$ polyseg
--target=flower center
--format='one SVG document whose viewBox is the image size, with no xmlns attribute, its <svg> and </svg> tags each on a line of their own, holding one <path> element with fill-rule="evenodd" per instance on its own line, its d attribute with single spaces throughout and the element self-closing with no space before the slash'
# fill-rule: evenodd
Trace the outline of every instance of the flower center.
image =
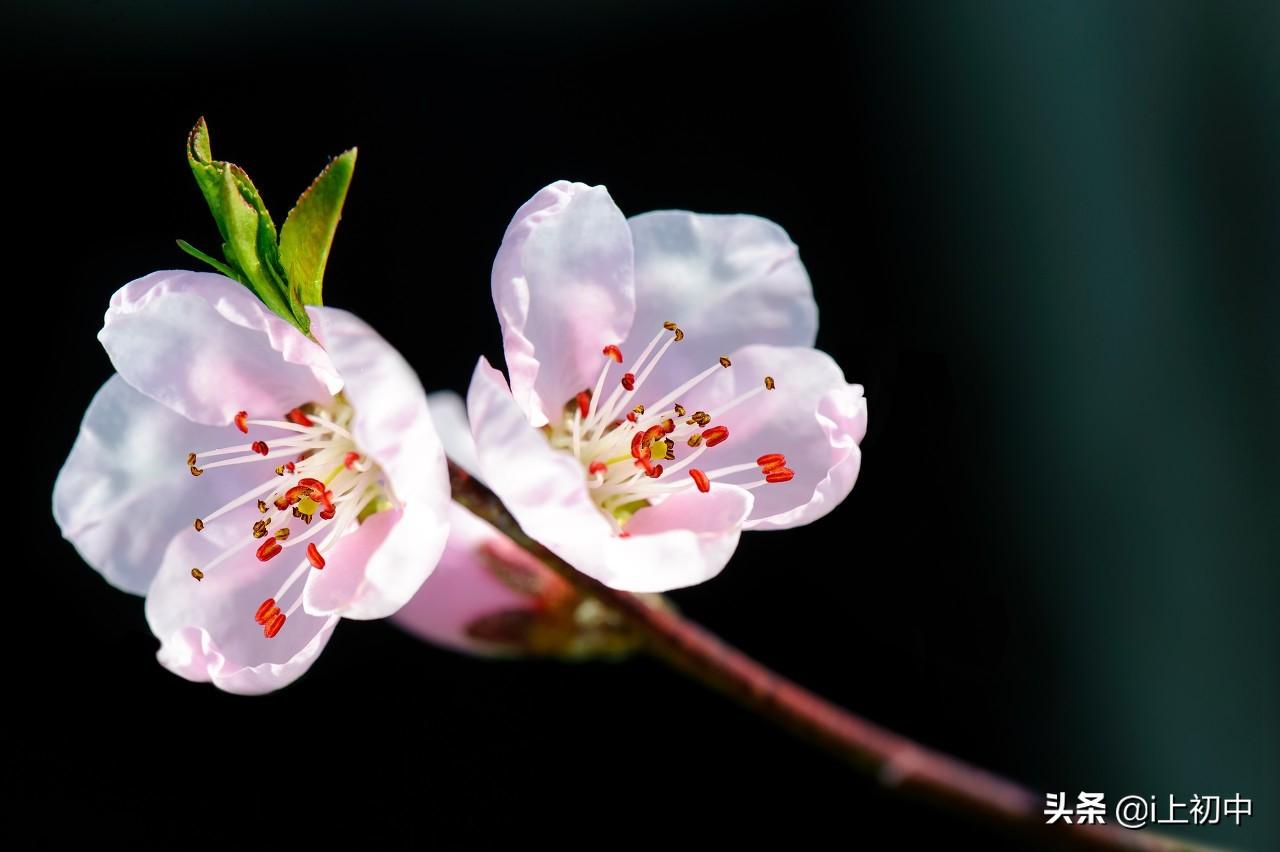
<svg viewBox="0 0 1280 852">
<path fill-rule="evenodd" d="M 202 566 L 190 569 L 196 581 L 247 546 L 255 546 L 257 559 L 267 563 L 291 548 L 305 547 L 305 555 L 284 581 L 275 595 L 263 602 L 253 616 L 268 639 L 277 635 L 287 620 L 302 604 L 302 588 L 298 581 L 311 569 L 322 570 L 327 564 L 322 554 L 344 533 L 371 514 L 394 505 L 383 472 L 359 450 L 349 429 L 355 412 L 340 396 L 325 406 L 309 404 L 290 410 L 283 420 L 250 419 L 246 411 L 237 413 L 234 426 L 247 435 L 251 426 L 282 430 L 287 435 L 272 438 L 270 444 L 263 440 L 189 454 L 186 460 L 191 474 L 198 477 L 217 468 L 244 464 L 275 465 L 272 477 L 194 522 L 197 533 L 238 507 L 255 501 L 260 517 L 246 533 L 245 539 L 226 549 Z M 298 590 L 292 604 L 285 609 L 286 598 L 296 586 Z"/>
<path fill-rule="evenodd" d="M 584 465 L 587 483 L 597 504 L 624 538 L 626 522 L 638 511 L 678 492 L 696 488 L 700 493 L 710 492 L 712 480 L 737 479 L 732 484 L 748 490 L 770 483 L 785 483 L 795 476 L 781 453 L 770 453 L 750 462 L 732 463 L 706 470 L 693 466 L 703 455 L 729 440 L 729 428 L 712 424 L 713 414 L 677 400 L 692 401 L 698 386 L 718 370 L 733 367 L 727 355 L 667 393 L 653 390 L 645 384 L 667 351 L 686 337 L 684 332 L 675 322 L 666 322 L 629 367 L 618 345 L 603 347 L 606 362 L 593 389 L 583 390 L 565 406 L 563 418 L 547 427 L 551 445 L 573 453 Z M 777 386 L 772 376 L 764 376 L 760 384 L 719 406 L 715 416 L 720 416 Z M 624 371 L 606 400 L 603 395 L 610 373 L 616 367 Z M 641 392 L 657 399 L 649 404 L 638 403 Z"/>
</svg>

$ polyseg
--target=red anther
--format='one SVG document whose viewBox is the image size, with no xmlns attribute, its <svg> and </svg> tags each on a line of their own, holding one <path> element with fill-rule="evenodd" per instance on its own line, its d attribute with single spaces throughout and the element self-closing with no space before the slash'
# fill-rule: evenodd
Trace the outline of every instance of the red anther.
<svg viewBox="0 0 1280 852">
<path fill-rule="evenodd" d="M 631 411 L 626 415 L 626 419 L 632 423 L 636 423 L 638 415 L 636 411 Z"/>
<path fill-rule="evenodd" d="M 295 472 L 295 462 L 289 461 L 282 466 L 284 470 L 290 473 Z"/>
<path fill-rule="evenodd" d="M 298 485 L 288 489 L 285 494 L 285 498 L 288 506 L 299 502 L 304 499 L 314 499 L 314 493 L 310 487 L 302 485 Z"/>
<path fill-rule="evenodd" d="M 353 451 L 347 453 L 344 457 L 344 465 L 348 470 L 353 470 L 356 463 L 360 457 L 359 453 Z"/>
<path fill-rule="evenodd" d="M 652 478 L 659 478 L 662 474 L 664 465 L 658 464 L 654 465 L 644 471 L 646 475 Z"/>
<path fill-rule="evenodd" d="M 708 477 L 702 470 L 696 469 L 691 469 L 689 473 L 700 492 L 705 493 L 709 492 L 710 488 L 710 481 Z"/>
<path fill-rule="evenodd" d="M 607 471 L 607 466 L 602 461 L 596 460 L 591 462 L 588 471 L 590 475 L 603 474 Z"/>
<path fill-rule="evenodd" d="M 702 434 L 707 447 L 713 447 L 725 441 L 729 436 L 729 431 L 727 427 L 720 425 L 705 430 Z"/>
<path fill-rule="evenodd" d="M 322 481 L 314 478 L 308 477 L 299 480 L 299 486 L 308 489 L 312 498 L 319 501 L 327 488 Z"/>
<path fill-rule="evenodd" d="M 333 496 L 331 491 L 324 491 L 317 500 L 324 506 L 318 515 L 323 519 L 328 521 L 335 516 L 336 508 L 332 501 Z"/>
<path fill-rule="evenodd" d="M 666 434 L 667 434 L 662 425 L 658 424 L 649 428 L 645 433 L 646 444 L 651 444 L 655 441 L 662 440 Z"/>
<path fill-rule="evenodd" d="M 259 454 L 265 456 L 269 453 L 269 448 L 265 441 L 258 440 L 251 444 L 251 450 Z"/>
<path fill-rule="evenodd" d="M 622 387 L 627 391 L 633 391 L 634 389 L 636 378 L 633 373 L 628 372 L 622 377 L 621 382 Z"/>
<path fill-rule="evenodd" d="M 636 432 L 631 443 L 631 452 L 632 456 L 638 459 L 647 459 L 648 455 L 646 451 L 649 443 L 644 432 Z"/>
<path fill-rule="evenodd" d="M 248 432 L 247 418 L 248 416 L 246 411 L 239 411 L 234 418 L 234 424 L 242 433 L 247 434 Z"/>
<path fill-rule="evenodd" d="M 287 617 L 284 613 L 277 613 L 264 627 L 264 636 L 267 638 L 274 638 L 280 631 L 284 625 Z"/>
<path fill-rule="evenodd" d="M 776 463 L 785 463 L 785 455 L 778 453 L 770 453 L 757 457 L 756 464 L 762 467 Z"/>
<path fill-rule="evenodd" d="M 627 538 L 631 537 L 630 532 L 624 530 L 619 533 L 618 538 Z"/>
<path fill-rule="evenodd" d="M 610 358 L 616 363 L 621 364 L 623 361 L 623 356 L 618 346 L 613 344 L 603 347 L 602 354 Z"/>
<path fill-rule="evenodd" d="M 671 418 L 665 418 L 660 425 L 665 435 L 666 434 L 671 434 L 675 429 L 675 421 Z"/>
<path fill-rule="evenodd" d="M 255 615 L 255 620 L 259 625 L 265 622 L 268 615 L 275 607 L 275 602 L 274 598 L 268 598 L 259 607 Z"/>
<path fill-rule="evenodd" d="M 589 391 L 581 391 L 576 396 L 579 413 L 583 418 L 587 417 L 589 410 L 591 395 Z"/>
<path fill-rule="evenodd" d="M 762 472 L 766 474 L 785 468 L 786 463 L 784 458 L 779 457 L 778 459 L 769 462 L 761 466 Z"/>
<path fill-rule="evenodd" d="M 765 481 L 769 483 L 780 483 L 790 481 L 794 476 L 794 471 L 786 467 L 781 467 L 766 474 Z"/>
<path fill-rule="evenodd" d="M 314 422 L 303 412 L 301 408 L 294 408 L 287 413 L 286 417 L 289 421 L 301 426 L 308 427 L 313 426 Z"/>
<path fill-rule="evenodd" d="M 320 570 L 324 568 L 326 563 L 319 551 L 317 547 L 314 543 L 309 543 L 307 547 L 307 557 L 311 564 L 315 569 Z"/>
<path fill-rule="evenodd" d="M 257 558 L 263 562 L 267 562 L 282 551 L 280 543 L 273 537 L 268 537 L 259 547 L 256 552 Z"/>
</svg>

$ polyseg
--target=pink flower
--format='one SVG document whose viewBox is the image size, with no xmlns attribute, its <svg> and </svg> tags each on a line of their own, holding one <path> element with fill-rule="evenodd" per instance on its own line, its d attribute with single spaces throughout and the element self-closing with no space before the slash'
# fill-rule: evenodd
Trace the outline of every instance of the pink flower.
<svg viewBox="0 0 1280 852">
<path fill-rule="evenodd" d="M 617 655 L 632 649 L 636 643 L 622 619 L 595 601 L 585 599 L 563 578 L 487 522 L 455 503 L 451 505 L 449 541 L 436 569 L 409 603 L 390 619 L 418 637 L 458 651 L 488 656 L 544 655 L 566 657 Z M 438 392 L 429 397 L 431 412 L 450 459 L 473 475 L 476 469 L 475 452 L 462 400 L 452 392 Z"/>
<path fill-rule="evenodd" d="M 540 191 L 515 214 L 495 261 L 491 286 L 503 333 L 510 382 L 481 358 L 466 400 L 479 477 L 502 499 L 524 531 L 583 572 L 617 589 L 651 593 L 696 584 L 715 576 L 731 557 L 743 529 L 782 529 L 808 523 L 830 512 L 850 492 L 857 475 L 867 414 L 861 386 L 848 383 L 832 358 L 814 348 L 817 314 L 809 280 L 795 247 L 779 226 L 758 217 L 659 211 L 625 219 L 604 188 L 560 181 Z"/>
<path fill-rule="evenodd" d="M 396 351 L 361 320 L 343 310 L 311 307 L 313 341 L 270 312 L 243 286 L 215 273 L 156 272 L 126 285 L 113 296 L 99 338 L 117 370 L 93 399 L 54 490 L 54 518 L 85 560 L 117 588 L 146 596 L 146 618 L 160 642 L 159 662 L 183 677 L 240 693 L 261 693 L 282 687 L 300 676 L 322 650 L 340 617 L 370 619 L 391 615 L 412 597 L 431 571 L 446 543 L 449 489 L 444 457 L 417 375 Z"/>
</svg>

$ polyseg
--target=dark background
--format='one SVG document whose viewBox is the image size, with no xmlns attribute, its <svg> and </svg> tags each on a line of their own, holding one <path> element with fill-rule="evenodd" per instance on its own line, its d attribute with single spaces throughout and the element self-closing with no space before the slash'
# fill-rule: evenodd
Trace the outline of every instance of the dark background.
<svg viewBox="0 0 1280 852">
<path fill-rule="evenodd" d="M 1244 794 L 1256 803 L 1247 828 L 1218 826 L 1195 836 L 1215 844 L 1262 848 L 1277 842 L 1280 513 L 1280 7 L 1269 3 L 589 3 L 492 4 L 153 2 L 45 5 L 12 14 L 7 134 L 29 229 L 9 244 L 8 283 L 56 333 L 25 373 L 40 425 L 23 429 L 22 543 L 38 587 L 18 656 L 34 670 L 14 697 L 33 712 L 39 790 L 125 792 L 140 805 L 173 793 L 234 813 L 280 791 L 323 792 L 317 803 L 361 822 L 349 792 L 406 793 L 427 803 L 452 790 L 476 806 L 431 815 L 492 829 L 513 806 L 531 804 L 564 842 L 612 835 L 565 833 L 583 821 L 670 832 L 687 817 L 727 838 L 783 827 L 802 840 L 995 843 L 984 828 L 901 801 L 651 661 L 579 665 L 479 662 L 422 645 L 385 623 L 343 623 L 311 673 L 280 694 L 248 700 L 180 680 L 158 666 L 139 600 L 110 589 L 58 536 L 46 499 L 89 398 L 111 369 L 94 338 L 111 292 L 155 268 L 194 267 L 172 240 L 214 248 L 216 232 L 183 160 L 184 135 L 199 114 L 209 117 L 215 155 L 246 166 L 279 220 L 329 155 L 359 144 L 360 161 L 326 279 L 326 302 L 359 312 L 405 353 L 430 389 L 464 389 L 478 354 L 502 355 L 488 291 L 488 271 L 508 218 L 537 188 L 558 178 L 605 184 L 625 213 L 664 208 L 756 213 L 779 222 L 801 248 L 822 310 L 819 341 L 867 391 L 871 415 L 859 485 L 836 514 L 797 532 L 749 535 L 720 579 L 673 596 L 686 613 L 776 668 L 878 722 L 1041 789 L 1153 795 Z"/>
</svg>

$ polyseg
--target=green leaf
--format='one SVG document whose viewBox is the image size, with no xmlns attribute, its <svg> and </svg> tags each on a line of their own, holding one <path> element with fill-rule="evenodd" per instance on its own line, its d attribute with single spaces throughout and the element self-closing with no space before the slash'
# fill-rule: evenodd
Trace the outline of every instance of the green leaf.
<svg viewBox="0 0 1280 852">
<path fill-rule="evenodd" d="M 183 240 L 180 239 L 176 241 L 179 248 L 189 255 L 211 266 L 224 275 L 238 281 L 238 273 L 222 262 L 201 251 Z"/>
<path fill-rule="evenodd" d="M 226 241 L 223 246 L 224 254 L 232 267 L 240 271 L 239 279 L 271 310 L 284 318 L 295 322 L 306 334 L 310 328 L 298 320 L 285 296 L 285 290 L 270 267 L 270 259 L 265 266 L 260 255 L 260 248 L 265 242 L 274 248 L 274 230 L 252 203 L 243 197 L 230 164 L 223 164 L 223 185 L 219 205 L 226 231 Z"/>
<path fill-rule="evenodd" d="M 350 149 L 332 160 L 299 199 L 281 227 L 279 252 L 286 278 L 289 283 L 291 301 L 305 305 L 322 305 L 323 277 L 330 249 L 352 177 L 357 153 L 356 149 Z"/>
</svg>

